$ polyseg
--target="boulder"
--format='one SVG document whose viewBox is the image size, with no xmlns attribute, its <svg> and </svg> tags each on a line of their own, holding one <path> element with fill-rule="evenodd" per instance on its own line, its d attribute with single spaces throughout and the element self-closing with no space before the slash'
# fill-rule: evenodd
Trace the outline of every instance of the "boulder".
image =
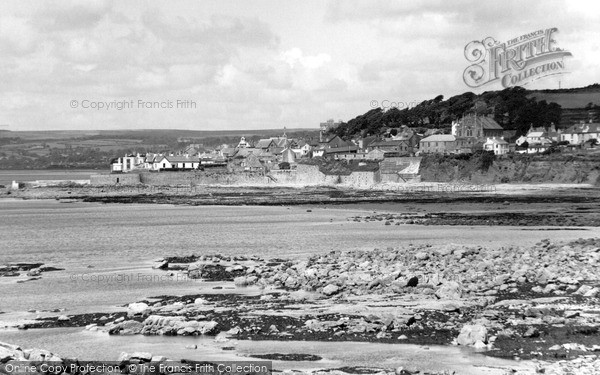
<svg viewBox="0 0 600 375">
<path fill-rule="evenodd" d="M 148 352 L 135 352 L 130 355 L 130 359 L 137 359 L 142 361 L 149 362 L 152 358 L 152 354 Z"/>
<path fill-rule="evenodd" d="M 419 281 L 417 276 L 413 276 L 407 280 L 406 285 L 408 287 L 416 287 L 418 285 Z"/>
<path fill-rule="evenodd" d="M 457 339 L 457 343 L 464 346 L 473 345 L 478 341 L 485 343 L 487 342 L 487 327 L 477 324 L 472 325 L 464 325 Z"/>
<path fill-rule="evenodd" d="M 335 285 L 331 284 L 329 284 L 323 288 L 322 293 L 328 296 L 334 295 L 335 294 L 339 292 L 339 287 Z"/>
<path fill-rule="evenodd" d="M 145 303 L 140 303 L 132 303 L 128 305 L 127 312 L 128 316 L 143 315 L 149 311 L 149 306 Z"/>
<path fill-rule="evenodd" d="M 424 261 L 429 259 L 429 254 L 425 252 L 419 252 L 414 256 L 419 260 Z"/>
<path fill-rule="evenodd" d="M 33 269 L 28 272 L 27 271 L 27 276 L 33 277 L 42 275 L 40 269 Z"/>
<path fill-rule="evenodd" d="M 435 293 L 436 297 L 440 299 L 456 300 L 461 298 L 463 293 L 463 287 L 458 282 L 454 281 L 446 281 L 439 287 Z"/>
</svg>

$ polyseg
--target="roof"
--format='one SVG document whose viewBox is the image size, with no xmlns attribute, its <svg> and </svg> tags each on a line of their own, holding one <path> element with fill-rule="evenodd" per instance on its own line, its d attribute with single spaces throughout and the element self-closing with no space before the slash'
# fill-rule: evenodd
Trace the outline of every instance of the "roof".
<svg viewBox="0 0 600 375">
<path fill-rule="evenodd" d="M 283 152 L 284 148 L 285 147 L 273 147 L 270 151 L 272 152 L 270 153 L 277 154 L 275 155 L 280 154 Z"/>
<path fill-rule="evenodd" d="M 251 168 L 263 168 L 263 165 L 262 165 L 257 157 L 252 157 L 247 158 L 245 162 L 245 166 Z"/>
<path fill-rule="evenodd" d="M 258 150 L 254 148 L 239 148 L 236 154 L 236 157 L 239 156 L 245 157 L 249 155 L 254 153 L 255 154 L 263 150 Z"/>
<path fill-rule="evenodd" d="M 370 136 L 362 139 L 363 143 L 363 147 L 367 147 L 372 143 L 377 141 L 379 139 L 375 136 Z"/>
<path fill-rule="evenodd" d="M 508 142 L 503 139 L 493 138 L 488 138 L 486 142 L 487 143 L 504 144 L 508 144 Z"/>
<path fill-rule="evenodd" d="M 337 147 L 330 147 L 325 149 L 327 154 L 332 153 L 345 153 L 354 152 L 358 151 L 358 146 L 354 145 L 350 146 Z"/>
<path fill-rule="evenodd" d="M 574 125 L 567 129 L 564 133 L 574 134 L 577 133 L 596 133 L 600 132 L 600 124 L 598 123 L 586 123 L 584 124 L 580 124 Z"/>
<path fill-rule="evenodd" d="M 260 139 L 255 145 L 256 148 L 267 148 L 272 145 L 270 144 L 274 141 L 272 139 Z"/>
<path fill-rule="evenodd" d="M 286 138 L 277 138 L 272 140 L 274 141 L 274 142 L 277 147 L 282 147 L 284 148 L 288 146 L 291 142 Z"/>
<path fill-rule="evenodd" d="M 237 149 L 233 148 L 222 148 L 221 150 L 222 154 L 231 156 L 232 155 L 236 153 Z"/>
<path fill-rule="evenodd" d="M 531 132 L 527 134 L 527 137 L 541 137 L 545 136 L 545 132 Z"/>
<path fill-rule="evenodd" d="M 444 134 L 436 134 L 427 137 L 421 140 L 421 142 L 432 142 L 430 141 L 437 142 L 452 142 L 456 140 L 456 139 L 454 135 Z"/>
<path fill-rule="evenodd" d="M 483 128 L 483 129 L 488 130 L 503 130 L 502 126 L 499 125 L 496 121 L 489 117 L 478 117 L 478 121 L 482 122 Z"/>
<path fill-rule="evenodd" d="M 388 141 L 381 141 L 373 142 L 368 146 L 371 147 L 389 147 L 398 146 L 402 144 L 407 144 L 406 140 L 392 140 Z"/>
<path fill-rule="evenodd" d="M 200 159 L 196 158 L 191 158 L 183 156 L 165 156 L 165 159 L 172 163 L 177 162 L 175 163 L 184 162 L 196 162 Z"/>
<path fill-rule="evenodd" d="M 486 116 L 478 116 L 470 115 L 465 117 L 459 121 L 461 124 L 466 123 L 472 122 L 474 121 L 482 125 L 482 129 L 487 130 L 503 130 L 502 126 L 499 125 L 493 118 Z"/>
</svg>

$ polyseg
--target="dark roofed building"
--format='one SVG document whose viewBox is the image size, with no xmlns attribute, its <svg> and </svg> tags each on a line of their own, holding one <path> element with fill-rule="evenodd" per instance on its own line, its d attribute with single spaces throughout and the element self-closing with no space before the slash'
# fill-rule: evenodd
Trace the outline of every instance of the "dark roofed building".
<svg viewBox="0 0 600 375">
<path fill-rule="evenodd" d="M 378 141 L 370 143 L 368 147 L 368 151 L 376 150 L 380 150 L 386 153 L 404 154 L 408 155 L 411 151 L 411 148 L 407 140 L 390 140 L 388 141 Z"/>
</svg>

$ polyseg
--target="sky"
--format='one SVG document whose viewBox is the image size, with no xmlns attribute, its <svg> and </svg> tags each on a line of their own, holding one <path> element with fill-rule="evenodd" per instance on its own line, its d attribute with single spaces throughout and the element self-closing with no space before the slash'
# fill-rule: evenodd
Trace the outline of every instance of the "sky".
<svg viewBox="0 0 600 375">
<path fill-rule="evenodd" d="M 320 0 L 110 1 L 28 1 L 0 2 L 0 126 L 0 130 L 73 130 L 164 129 L 218 130 L 297 128 L 313 128 L 330 118 L 347 121 L 377 106 L 405 108 L 442 94 L 446 98 L 469 91 L 477 93 L 504 88 L 497 82 L 474 88 L 465 85 L 462 74 L 471 63 L 465 57 L 465 45 L 491 37 L 502 43 L 540 29 L 557 28 L 553 36 L 555 45 L 573 54 L 564 60 L 566 73 L 537 80 L 524 87 L 533 89 L 582 87 L 600 81 L 600 1 L 524 1 L 438 0 L 415 1 L 367 0 Z"/>
</svg>

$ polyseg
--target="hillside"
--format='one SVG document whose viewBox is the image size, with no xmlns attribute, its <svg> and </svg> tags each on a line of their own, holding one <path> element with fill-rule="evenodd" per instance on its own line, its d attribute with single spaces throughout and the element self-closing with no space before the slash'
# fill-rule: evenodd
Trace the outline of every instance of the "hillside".
<svg viewBox="0 0 600 375">
<path fill-rule="evenodd" d="M 412 108 L 383 110 L 382 108 L 376 108 L 343 123 L 331 132 L 345 139 L 383 134 L 387 129 L 405 125 L 422 129 L 441 128 L 449 131 L 452 122 L 467 114 L 491 115 L 506 130 L 516 130 L 518 135 L 525 134 L 530 126 L 539 127 L 548 127 L 553 123 L 560 128 L 565 128 L 592 115 L 595 120 L 600 120 L 600 84 L 595 84 L 582 88 L 572 89 L 531 91 L 520 87 L 513 87 L 498 91 L 485 92 L 479 95 L 469 92 L 454 96 L 445 100 L 443 96 L 439 95 L 433 99 L 424 101 Z"/>
</svg>

